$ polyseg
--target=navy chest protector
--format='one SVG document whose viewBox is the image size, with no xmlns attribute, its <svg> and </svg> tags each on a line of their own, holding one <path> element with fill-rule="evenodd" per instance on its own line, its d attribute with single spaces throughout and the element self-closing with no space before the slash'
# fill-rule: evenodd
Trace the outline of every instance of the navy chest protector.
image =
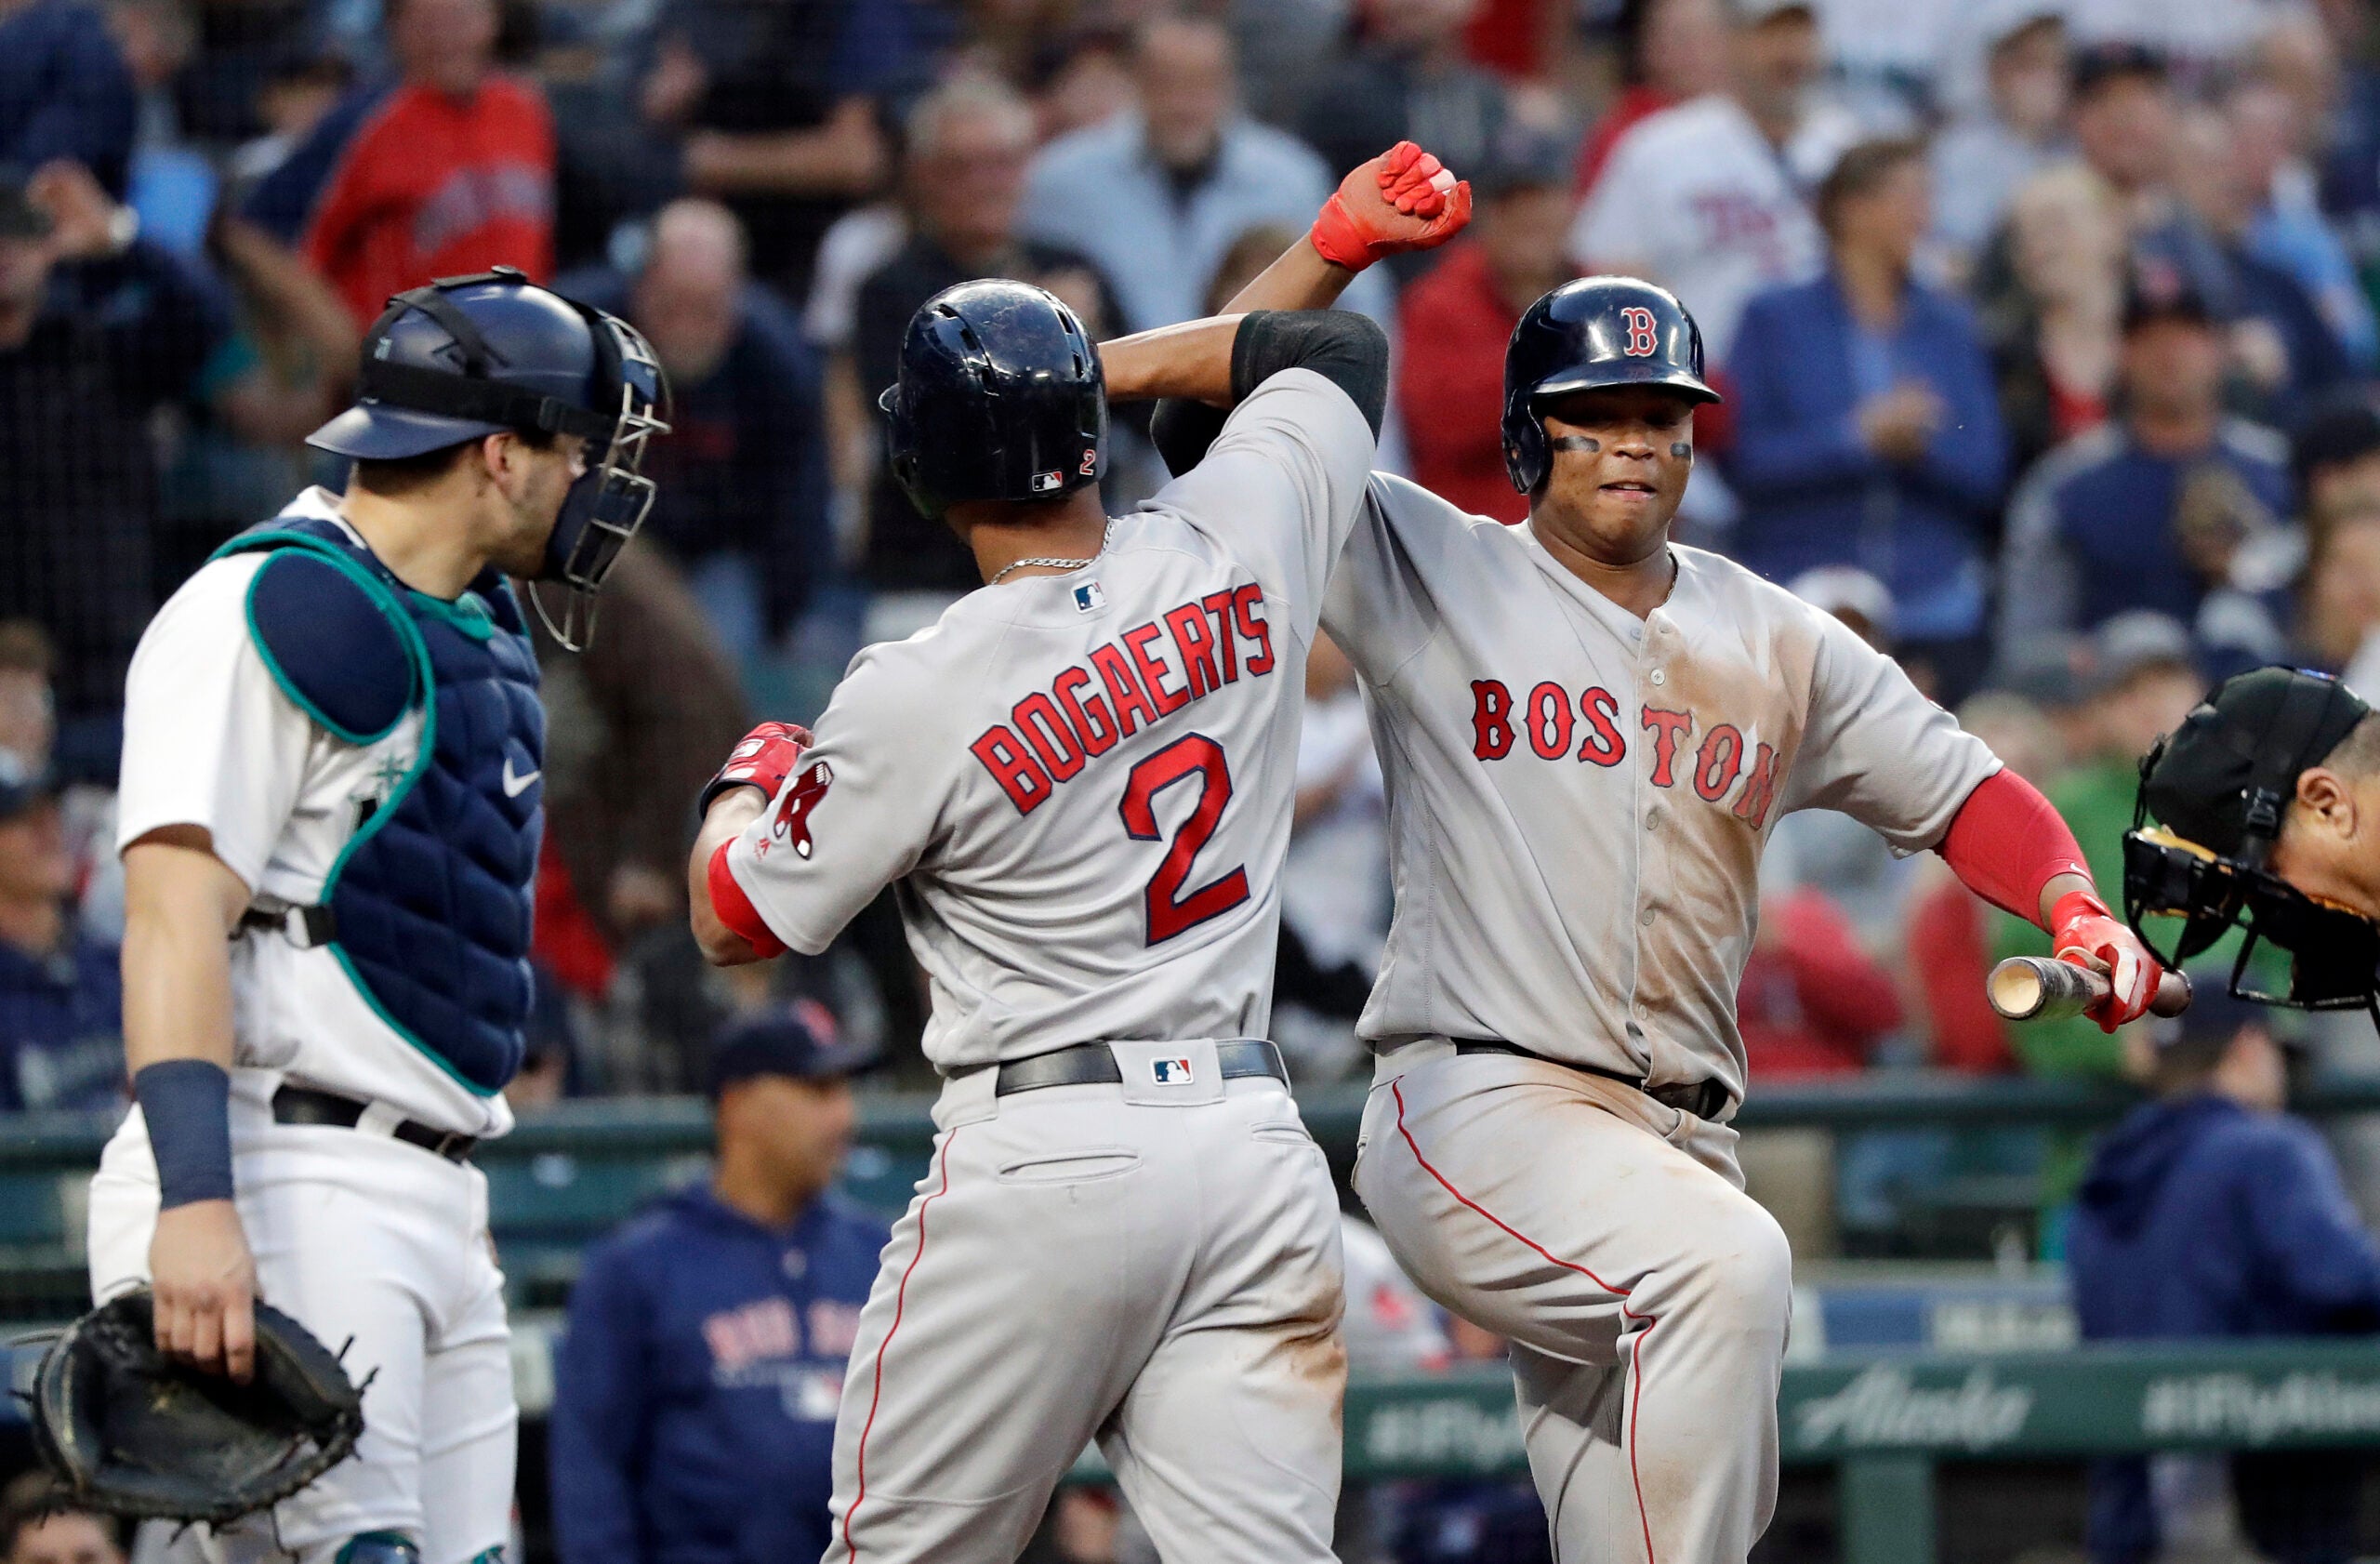
<svg viewBox="0 0 2380 1564">
<path fill-rule="evenodd" d="M 411 591 L 334 521 L 288 514 L 233 538 L 218 555 L 267 551 L 246 598 L 250 636 L 284 692 L 333 736 L 359 746 L 380 742 L 413 710 L 424 713 L 418 750 L 380 798 L 359 802 L 360 826 L 329 871 L 319 906 L 284 914 L 293 939 L 330 948 L 363 997 L 387 1024 L 474 1093 L 494 1094 L 518 1071 L 533 991 L 529 962 L 535 872 L 542 829 L 543 717 L 537 665 L 511 590 L 492 571 L 456 604 Z"/>
</svg>

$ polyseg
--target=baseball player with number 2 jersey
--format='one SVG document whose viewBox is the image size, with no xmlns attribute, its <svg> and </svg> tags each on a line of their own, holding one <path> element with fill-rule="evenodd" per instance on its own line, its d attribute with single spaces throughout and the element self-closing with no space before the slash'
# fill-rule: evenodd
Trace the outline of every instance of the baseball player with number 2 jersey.
<svg viewBox="0 0 2380 1564">
<path fill-rule="evenodd" d="M 1698 332 L 1673 295 L 1633 278 L 1589 278 L 1554 290 L 1525 313 L 1507 353 L 1507 462 L 1533 513 L 1518 527 L 1464 514 L 1403 480 L 1376 474 L 1331 586 L 1322 622 L 1361 673 L 1387 783 L 1396 914 L 1361 1032 L 1379 1056 L 1355 1183 L 1400 1263 L 1443 1306 L 1509 1339 L 1529 1458 L 1564 1564 L 1742 1561 L 1773 1509 L 1778 1455 L 1776 1394 L 1790 1316 L 1791 1258 L 1778 1224 L 1743 1193 L 1730 1120 L 1747 1085 L 1734 997 L 1755 932 L 1758 857 L 1774 821 L 1796 808 L 1833 807 L 1870 824 L 1904 853 L 1934 847 L 1978 894 L 2053 929 L 2062 956 L 2111 972 L 2111 992 L 2094 1013 L 2109 1028 L 2146 1009 L 2159 969 L 2098 899 L 2069 832 L 2043 800 L 1840 623 L 1722 558 L 1667 541 L 1692 461 L 1692 408 L 1709 400 Z M 1159 413 L 1159 442 L 1177 471 L 1197 457 L 1169 408 Z M 1234 307 L 1272 298 L 1262 278 Z"/>
<path fill-rule="evenodd" d="M 1311 310 L 1194 323 L 1094 349 L 1063 303 L 1019 283 L 971 283 L 936 296 L 910 322 L 888 411 L 893 474 L 923 513 L 945 519 L 974 551 L 987 582 L 921 634 L 861 653 L 811 735 L 772 722 L 744 741 L 707 792 L 690 876 L 697 938 L 720 962 L 822 948 L 886 884 L 893 884 L 933 999 L 924 1050 L 945 1078 L 931 1170 L 889 1244 L 853 1351 L 836 1436 L 831 1560 L 1014 1559 L 1066 1468 L 1094 1438 L 1167 1559 L 1324 1564 L 1340 1477 L 1341 1281 L 1338 1205 L 1324 1159 L 1302 1127 L 1267 1027 L 1282 864 L 1292 812 L 1304 665 L 1329 568 L 1360 511 L 1386 390 L 1386 340 L 1360 315 Z M 1357 169 L 1282 267 L 1329 296 L 1377 255 L 1436 244 L 1462 225 L 1469 192 L 1409 145 Z M 1112 523 L 1099 506 L 1105 401 L 1164 394 L 1238 403 L 1204 466 Z"/>
</svg>

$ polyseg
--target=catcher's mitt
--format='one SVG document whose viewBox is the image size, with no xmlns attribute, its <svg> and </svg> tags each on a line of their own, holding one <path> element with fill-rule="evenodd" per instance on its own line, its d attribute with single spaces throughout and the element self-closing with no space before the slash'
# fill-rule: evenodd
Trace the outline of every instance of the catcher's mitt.
<svg viewBox="0 0 2380 1564">
<path fill-rule="evenodd" d="M 362 1395 L 336 1357 L 297 1321 L 260 1302 L 255 1306 L 255 1364 L 247 1385 L 167 1359 L 154 1345 L 151 1292 L 143 1288 L 118 1296 L 75 1321 L 48 1349 L 39 1368 L 31 1409 L 35 1449 L 75 1504 L 126 1517 L 225 1523 L 289 1497 L 350 1453 L 363 1429 Z"/>
</svg>

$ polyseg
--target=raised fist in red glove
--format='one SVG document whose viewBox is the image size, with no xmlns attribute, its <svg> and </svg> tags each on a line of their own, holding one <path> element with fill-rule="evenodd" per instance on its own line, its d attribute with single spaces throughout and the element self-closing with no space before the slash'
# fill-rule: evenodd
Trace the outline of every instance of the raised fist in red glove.
<svg viewBox="0 0 2380 1564">
<path fill-rule="evenodd" d="M 774 797 L 797 764 L 803 750 L 815 741 L 810 731 L 800 725 L 776 722 L 760 722 L 732 750 L 724 766 L 704 789 L 698 800 L 697 815 L 704 816 L 720 795 L 735 787 L 758 788 L 765 799 Z"/>
<path fill-rule="evenodd" d="M 1387 255 L 1434 247 L 1458 233 L 1471 219 L 1472 197 L 1468 181 L 1461 181 L 1434 156 L 1408 140 L 1351 171 L 1319 213 L 1308 237 L 1325 260 L 1358 272 Z"/>
<path fill-rule="evenodd" d="M 2109 979 L 2110 994 L 2083 1013 L 2109 1033 L 2147 1013 L 2158 990 L 2163 970 L 2131 929 L 2114 916 L 2095 894 L 2080 890 L 2068 892 L 2053 904 L 2050 923 L 2055 954 L 2063 961 L 2100 972 Z"/>
</svg>

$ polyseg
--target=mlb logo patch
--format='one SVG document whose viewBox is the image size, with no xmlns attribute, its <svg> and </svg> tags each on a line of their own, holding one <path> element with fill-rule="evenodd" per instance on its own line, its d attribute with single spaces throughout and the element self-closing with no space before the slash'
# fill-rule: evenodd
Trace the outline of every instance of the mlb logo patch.
<svg viewBox="0 0 2380 1564">
<path fill-rule="evenodd" d="M 1055 470 L 1033 475 L 1030 481 L 1030 491 L 1037 495 L 1048 493 L 1057 490 L 1063 486 L 1064 480 L 1064 473 Z"/>
<path fill-rule="evenodd" d="M 1193 1078 L 1193 1063 L 1187 1056 L 1151 1059 L 1150 1067 L 1154 1083 L 1160 1086 L 1180 1086 L 1191 1084 Z"/>
<path fill-rule="evenodd" d="M 1073 599 L 1078 612 L 1087 613 L 1097 611 L 1104 606 L 1104 591 L 1096 579 L 1077 586 L 1073 591 Z"/>
</svg>

